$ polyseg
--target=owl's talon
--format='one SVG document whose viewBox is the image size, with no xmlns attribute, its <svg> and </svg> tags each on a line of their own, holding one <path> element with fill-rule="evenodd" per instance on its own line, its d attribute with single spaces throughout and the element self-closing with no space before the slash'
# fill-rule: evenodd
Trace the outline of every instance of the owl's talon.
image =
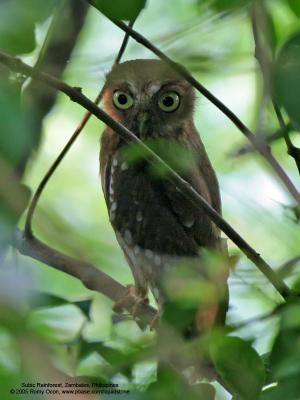
<svg viewBox="0 0 300 400">
<path fill-rule="evenodd" d="M 118 313 L 120 313 L 125 309 L 130 309 L 131 311 L 132 316 L 135 317 L 138 313 L 139 308 L 144 304 L 148 304 L 149 302 L 147 297 L 145 293 L 137 288 L 136 286 L 131 284 L 127 286 L 127 292 L 125 296 L 116 302 L 114 306 L 113 305 L 113 310 Z"/>
<path fill-rule="evenodd" d="M 158 311 L 151 321 L 149 326 L 151 331 L 156 329 L 159 323 L 160 319 L 160 314 Z"/>
</svg>

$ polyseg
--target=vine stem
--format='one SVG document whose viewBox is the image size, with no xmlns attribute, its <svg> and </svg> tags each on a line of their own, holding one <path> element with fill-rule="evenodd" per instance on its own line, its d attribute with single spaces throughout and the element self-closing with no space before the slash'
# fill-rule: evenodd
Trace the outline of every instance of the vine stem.
<svg viewBox="0 0 300 400">
<path fill-rule="evenodd" d="M 87 111 L 81 121 L 64 147 L 58 156 L 48 170 L 42 179 L 37 188 L 34 194 L 30 203 L 26 217 L 24 233 L 26 237 L 33 237 L 32 222 L 35 211 L 40 198 L 47 184 L 59 165 L 86 125 L 90 118 L 92 114 L 90 111 Z M 114 65 L 119 63 L 124 53 L 127 46 L 130 35 L 126 32 L 118 53 L 114 61 Z M 102 98 L 103 94 L 103 86 L 93 103 L 97 105 L 99 104 Z M 129 23 L 130 28 L 134 25 L 135 19 Z"/>
</svg>

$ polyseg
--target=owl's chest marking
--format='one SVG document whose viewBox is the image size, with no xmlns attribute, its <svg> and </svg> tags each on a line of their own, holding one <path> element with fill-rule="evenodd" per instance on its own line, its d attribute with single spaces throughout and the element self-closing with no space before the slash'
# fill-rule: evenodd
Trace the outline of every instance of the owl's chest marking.
<svg viewBox="0 0 300 400">
<path fill-rule="evenodd" d="M 110 222 L 113 223 L 115 216 L 117 207 L 117 203 L 115 199 L 115 191 L 114 184 L 115 172 L 116 168 L 118 165 L 118 161 L 116 157 L 114 157 L 111 163 L 110 173 L 109 180 L 109 214 Z"/>
<path fill-rule="evenodd" d="M 132 170 L 125 161 L 122 161 L 120 156 L 116 153 L 111 160 L 110 167 L 108 191 L 108 204 L 110 221 L 116 233 L 117 239 L 133 271 L 136 280 L 140 286 L 144 287 L 149 285 L 152 289 L 155 289 L 155 281 L 157 281 L 157 277 L 153 275 L 153 269 L 159 268 L 163 263 L 161 254 L 150 249 L 145 246 L 141 237 L 148 235 L 148 226 L 145 215 L 147 215 L 145 207 L 149 209 L 149 204 L 145 206 L 142 200 L 143 195 L 140 191 L 144 189 L 134 180 L 135 176 Z M 140 208 L 143 204 L 144 209 Z"/>
</svg>

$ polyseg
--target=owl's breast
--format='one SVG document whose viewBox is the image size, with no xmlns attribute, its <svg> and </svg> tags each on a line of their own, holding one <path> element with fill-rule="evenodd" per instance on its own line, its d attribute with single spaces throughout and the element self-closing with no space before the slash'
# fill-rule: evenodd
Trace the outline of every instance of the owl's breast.
<svg viewBox="0 0 300 400">
<path fill-rule="evenodd" d="M 184 262 L 193 265 L 199 264 L 199 248 L 204 247 L 215 247 L 219 240 L 219 236 L 214 229 L 212 223 L 202 211 L 196 208 L 163 176 L 154 176 L 145 160 L 131 165 L 124 160 L 124 153 L 118 148 L 106 160 L 103 156 L 101 166 L 102 182 L 108 209 L 110 221 L 115 231 L 118 242 L 123 250 L 134 276 L 138 287 L 146 288 L 150 286 L 157 300 L 161 292 L 161 285 L 162 277 L 168 270 L 169 266 L 173 271 L 175 266 Z"/>
<path fill-rule="evenodd" d="M 122 161 L 121 157 L 117 152 L 111 160 L 107 188 L 107 201 L 110 221 L 115 230 L 124 240 L 129 246 L 137 246 L 142 249 L 150 251 L 157 254 L 178 255 L 197 255 L 198 251 L 198 246 L 188 229 L 189 225 L 192 221 L 186 221 L 186 225 L 182 224 L 179 217 L 174 211 L 167 195 L 166 190 L 161 181 L 151 176 L 144 164 L 138 164 L 133 166 L 129 166 L 126 161 Z"/>
</svg>

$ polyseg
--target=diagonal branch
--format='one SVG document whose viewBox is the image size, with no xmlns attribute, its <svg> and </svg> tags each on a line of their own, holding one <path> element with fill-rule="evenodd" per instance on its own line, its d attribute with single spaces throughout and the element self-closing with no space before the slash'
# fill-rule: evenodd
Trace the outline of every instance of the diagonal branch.
<svg viewBox="0 0 300 400">
<path fill-rule="evenodd" d="M 278 292 L 285 298 L 293 294 L 285 283 L 268 264 L 234 229 L 228 222 L 224 220 L 220 214 L 216 212 L 204 198 L 187 182 L 183 179 L 173 170 L 157 155 L 137 137 L 125 127 L 116 121 L 89 99 L 82 94 L 81 90 L 72 87 L 46 73 L 38 72 L 20 60 L 4 53 L 0 51 L 0 63 L 4 64 L 13 71 L 22 73 L 28 75 L 53 87 L 69 96 L 71 100 L 81 105 L 102 121 L 118 134 L 121 138 L 127 142 L 132 142 L 137 144 L 147 160 L 166 171 L 168 179 L 194 204 L 205 212 L 209 217 L 242 251 L 259 269 L 263 273 Z"/>
<path fill-rule="evenodd" d="M 231 110 L 200 83 L 182 66 L 171 59 L 143 36 L 133 29 L 131 28 L 121 21 L 112 18 L 107 16 L 113 23 L 125 32 L 126 32 L 135 40 L 151 51 L 175 70 L 183 77 L 197 90 L 202 94 L 222 112 L 227 116 L 240 131 L 244 134 L 257 150 L 269 164 L 275 172 L 281 182 L 289 192 L 296 202 L 298 204 L 300 204 L 300 194 L 289 177 L 271 153 L 270 149 L 262 138 L 255 135 L 253 133 Z M 94 1 L 92 0 L 87 0 L 91 5 L 95 6 Z"/>
</svg>

